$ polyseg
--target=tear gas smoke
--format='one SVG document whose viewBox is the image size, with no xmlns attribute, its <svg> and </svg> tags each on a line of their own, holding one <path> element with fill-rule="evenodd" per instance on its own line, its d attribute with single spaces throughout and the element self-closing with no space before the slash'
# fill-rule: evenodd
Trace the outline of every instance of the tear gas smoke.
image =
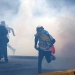
<svg viewBox="0 0 75 75">
<path fill-rule="evenodd" d="M 16 36 L 14 38 L 10 33 L 10 42 L 9 42 L 15 49 L 16 47 L 16 51 L 15 55 L 29 55 L 36 56 L 38 55 L 36 50 L 34 48 L 34 35 L 36 32 L 36 26 L 41 25 L 47 30 L 48 30 L 51 35 L 56 39 L 55 48 L 56 46 L 56 51 L 55 55 L 58 56 L 63 56 L 64 53 L 64 56 L 75 56 L 74 51 L 75 53 L 75 40 L 74 42 L 75 35 L 74 31 L 75 27 L 75 20 L 74 22 L 75 16 L 74 18 L 75 14 L 74 15 L 75 11 L 75 9 L 74 11 L 75 5 L 74 6 L 75 1 L 73 0 L 67 0 L 69 1 L 63 0 L 39 0 L 41 1 L 35 0 L 23 0 L 17 1 L 13 0 L 12 2 L 9 0 L 3 0 L 1 1 L 0 2 L 3 5 L 0 5 L 1 12 L 0 13 L 0 21 L 3 20 L 5 20 L 7 24 L 14 28 Z M 8 52 L 9 55 L 13 53 L 10 50 L 9 49 Z"/>
</svg>

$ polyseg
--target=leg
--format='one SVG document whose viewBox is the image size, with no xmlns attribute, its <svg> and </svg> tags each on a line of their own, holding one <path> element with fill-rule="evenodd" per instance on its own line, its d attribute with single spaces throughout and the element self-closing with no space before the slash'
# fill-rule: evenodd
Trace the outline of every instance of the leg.
<svg viewBox="0 0 75 75">
<path fill-rule="evenodd" d="M 3 59 L 3 54 L 2 45 L 0 42 L 0 61 L 1 59 L 2 57 Z"/>
<path fill-rule="evenodd" d="M 7 44 L 7 46 L 13 51 L 13 55 L 15 53 L 15 49 L 12 47 L 10 46 L 12 45 Z"/>
<path fill-rule="evenodd" d="M 6 62 L 8 62 L 7 51 L 7 47 L 3 48 L 5 49 L 4 52 L 4 58 Z"/>
<path fill-rule="evenodd" d="M 51 55 L 51 59 L 54 60 L 57 58 L 52 54 Z"/>
<path fill-rule="evenodd" d="M 38 61 L 38 72 L 40 75 L 42 68 L 42 61 L 44 56 L 44 52 L 40 49 L 39 50 Z"/>
<path fill-rule="evenodd" d="M 47 62 L 50 63 L 51 61 L 51 52 L 49 51 L 45 51 L 45 57 Z"/>
<path fill-rule="evenodd" d="M 7 51 L 7 43 L 5 42 L 3 42 L 2 45 L 3 52 L 5 61 L 8 62 Z"/>
</svg>

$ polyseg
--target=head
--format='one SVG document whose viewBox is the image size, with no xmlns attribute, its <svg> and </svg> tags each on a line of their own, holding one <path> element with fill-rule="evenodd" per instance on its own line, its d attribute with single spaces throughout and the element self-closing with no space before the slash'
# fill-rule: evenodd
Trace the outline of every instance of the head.
<svg viewBox="0 0 75 75">
<path fill-rule="evenodd" d="M 4 25 L 5 27 L 5 21 L 1 21 L 1 25 Z"/>
<path fill-rule="evenodd" d="M 36 29 L 36 30 L 38 34 L 42 34 L 44 29 L 43 26 L 38 26 Z"/>
</svg>

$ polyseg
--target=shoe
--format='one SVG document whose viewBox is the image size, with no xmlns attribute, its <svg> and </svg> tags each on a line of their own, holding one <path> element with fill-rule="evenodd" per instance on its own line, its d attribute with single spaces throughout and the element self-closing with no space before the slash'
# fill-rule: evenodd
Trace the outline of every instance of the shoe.
<svg viewBox="0 0 75 75">
<path fill-rule="evenodd" d="M 51 59 L 54 60 L 57 58 L 52 54 Z"/>
<path fill-rule="evenodd" d="M 8 63 L 8 59 L 5 59 L 5 62 Z"/>
<path fill-rule="evenodd" d="M 56 60 L 56 58 L 57 57 L 53 56 L 53 60 Z"/>
</svg>

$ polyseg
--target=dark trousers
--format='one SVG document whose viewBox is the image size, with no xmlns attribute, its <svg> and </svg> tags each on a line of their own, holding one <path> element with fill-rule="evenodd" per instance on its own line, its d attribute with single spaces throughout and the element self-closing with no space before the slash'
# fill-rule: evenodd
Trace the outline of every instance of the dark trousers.
<svg viewBox="0 0 75 75">
<path fill-rule="evenodd" d="M 3 47 L 4 53 L 4 58 L 7 62 L 8 59 L 7 54 L 7 46 L 5 46 Z"/>
<path fill-rule="evenodd" d="M 39 49 L 38 62 L 38 72 L 40 75 L 42 68 L 42 62 L 44 55 L 45 57 L 47 62 L 50 63 L 51 61 L 51 52 L 49 51 L 44 51 L 40 49 Z"/>
<path fill-rule="evenodd" d="M 8 60 L 7 53 L 7 42 L 3 40 L 4 41 L 0 41 L 0 55 L 4 54 L 2 55 L 4 55 L 4 59 L 7 61 Z"/>
</svg>

